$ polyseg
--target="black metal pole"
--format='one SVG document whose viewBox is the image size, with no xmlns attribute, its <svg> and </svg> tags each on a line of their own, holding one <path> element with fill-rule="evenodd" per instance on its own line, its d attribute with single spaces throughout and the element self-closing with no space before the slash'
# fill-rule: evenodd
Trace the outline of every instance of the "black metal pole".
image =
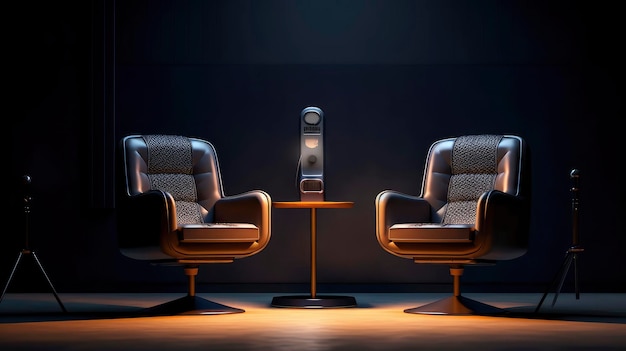
<svg viewBox="0 0 626 351">
<path fill-rule="evenodd" d="M 579 217 L 579 183 L 580 171 L 577 169 L 573 169 L 570 173 L 570 177 L 572 180 L 572 186 L 571 190 L 572 196 L 572 247 L 577 247 L 580 242 L 578 221 Z"/>
</svg>

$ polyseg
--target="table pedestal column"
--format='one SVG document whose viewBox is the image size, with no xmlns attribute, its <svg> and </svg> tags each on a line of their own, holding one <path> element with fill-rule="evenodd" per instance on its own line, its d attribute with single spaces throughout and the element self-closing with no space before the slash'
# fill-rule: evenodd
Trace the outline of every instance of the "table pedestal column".
<svg viewBox="0 0 626 351">
<path fill-rule="evenodd" d="M 311 265 L 310 288 L 310 295 L 302 295 L 280 296 L 274 297 L 270 306 L 277 307 L 306 308 L 327 308 L 354 307 L 357 305 L 354 297 L 348 296 L 341 296 L 331 295 L 317 296 L 316 285 L 317 285 L 316 278 L 317 251 L 316 214 L 316 206 L 311 203 L 310 208 L 311 223 L 310 224 L 311 254 L 310 261 Z M 297 208 L 306 207 L 303 203 L 289 208 Z M 283 208 L 287 208 L 285 203 L 281 203 Z M 329 203 L 325 206 L 332 206 L 332 203 Z"/>
</svg>

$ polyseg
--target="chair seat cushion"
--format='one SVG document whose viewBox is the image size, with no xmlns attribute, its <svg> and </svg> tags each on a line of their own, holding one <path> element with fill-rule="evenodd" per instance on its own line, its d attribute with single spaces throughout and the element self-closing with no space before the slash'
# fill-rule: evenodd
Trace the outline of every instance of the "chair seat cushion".
<svg viewBox="0 0 626 351">
<path fill-rule="evenodd" d="M 445 225 L 441 224 L 423 223 L 401 223 L 390 226 L 388 236 L 391 241 L 409 243 L 471 243 L 474 238 L 474 230 L 473 225 L 467 224 L 449 224 Z"/>
<path fill-rule="evenodd" d="M 260 239 L 258 227 L 252 224 L 244 223 L 203 223 L 201 224 L 188 224 L 184 225 L 180 228 L 181 236 L 181 242 L 186 243 L 231 243 L 254 242 Z"/>
</svg>

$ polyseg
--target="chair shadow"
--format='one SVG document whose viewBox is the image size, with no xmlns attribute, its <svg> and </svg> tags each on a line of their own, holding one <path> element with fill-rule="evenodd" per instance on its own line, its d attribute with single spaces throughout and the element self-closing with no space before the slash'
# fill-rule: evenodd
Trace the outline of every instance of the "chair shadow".
<svg viewBox="0 0 626 351">
<path fill-rule="evenodd" d="M 547 309 L 536 311 L 536 306 L 532 306 L 522 306 L 504 309 L 508 312 L 504 316 L 511 318 L 538 319 L 545 320 L 573 321 L 584 322 L 609 323 L 626 324 L 626 313 L 621 312 L 603 311 L 579 309 Z"/>
<path fill-rule="evenodd" d="M 143 316 L 139 313 L 145 308 L 136 308 L 123 305 L 96 305 L 92 303 L 88 304 L 74 304 L 74 307 L 78 307 L 76 311 L 68 309 L 65 312 L 61 310 L 57 311 L 46 311 L 40 312 L 28 310 L 22 312 L 16 309 L 9 312 L 0 312 L 0 324 L 15 323 L 41 322 L 60 321 L 83 320 L 90 320 L 113 319 L 138 317 Z"/>
</svg>

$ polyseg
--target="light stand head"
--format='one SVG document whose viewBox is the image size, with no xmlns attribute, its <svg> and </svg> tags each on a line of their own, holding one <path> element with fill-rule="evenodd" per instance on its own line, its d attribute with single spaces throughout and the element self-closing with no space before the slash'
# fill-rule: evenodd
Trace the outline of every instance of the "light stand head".
<svg viewBox="0 0 626 351">
<path fill-rule="evenodd" d="M 22 183 L 24 187 L 24 195 L 23 199 L 24 203 L 24 210 L 26 214 L 30 213 L 30 207 L 32 199 L 31 192 L 31 187 L 32 179 L 29 175 L 26 175 L 22 176 Z"/>
<path fill-rule="evenodd" d="M 580 243 L 579 226 L 579 185 L 580 171 L 577 169 L 572 169 L 570 173 L 570 177 L 572 181 L 572 186 L 571 190 L 572 196 L 572 249 L 578 248 Z"/>
<path fill-rule="evenodd" d="M 572 180 L 573 184 L 572 191 L 577 191 L 579 188 L 579 182 L 580 174 L 580 170 L 576 169 L 572 169 L 570 173 L 570 177 Z"/>
</svg>

